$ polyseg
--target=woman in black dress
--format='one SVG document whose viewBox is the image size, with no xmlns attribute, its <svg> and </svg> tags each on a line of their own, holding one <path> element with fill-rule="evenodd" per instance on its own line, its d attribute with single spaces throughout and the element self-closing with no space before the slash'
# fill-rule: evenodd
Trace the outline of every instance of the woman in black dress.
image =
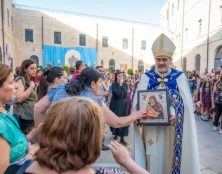
<svg viewBox="0 0 222 174">
<path fill-rule="evenodd" d="M 127 91 L 127 84 L 126 84 L 124 79 L 123 72 L 122 72 L 118 70 L 115 74 L 115 81 L 113 82 L 111 87 L 112 91 L 112 96 L 110 104 L 110 110 L 114 112 L 117 116 L 122 117 L 128 115 L 128 110 Z M 124 139 L 125 136 L 128 136 L 128 126 L 120 128 L 113 128 L 111 127 L 112 134 L 114 135 L 114 139 L 117 139 L 119 135 L 120 139 L 120 143 L 126 146 L 127 144 L 125 140 Z"/>
</svg>

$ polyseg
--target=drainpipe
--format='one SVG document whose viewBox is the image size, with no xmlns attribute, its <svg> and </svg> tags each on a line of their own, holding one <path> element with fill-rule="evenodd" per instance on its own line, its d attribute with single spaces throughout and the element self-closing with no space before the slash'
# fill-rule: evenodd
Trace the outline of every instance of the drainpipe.
<svg viewBox="0 0 222 174">
<path fill-rule="evenodd" d="M 41 65 L 43 65 L 43 55 L 44 41 L 44 16 L 42 16 L 41 19 L 41 26 L 42 34 L 41 32 L 42 36 L 42 48 L 41 51 L 42 49 L 42 54 Z M 39 64 L 40 66 L 40 61 Z"/>
<path fill-rule="evenodd" d="M 134 72 L 134 28 L 132 28 L 132 69 Z"/>
<path fill-rule="evenodd" d="M 98 24 L 96 24 L 96 50 L 98 53 Z"/>
<path fill-rule="evenodd" d="M 2 55 L 2 61 L 3 59 L 2 63 L 5 63 L 5 47 L 4 32 L 4 20 L 3 22 L 4 16 L 4 0 L 1 0 L 1 11 L 2 25 L 2 42 L 3 46 L 2 50 L 3 48 Z"/>
<path fill-rule="evenodd" d="M 181 67 L 183 70 L 183 44 L 184 30 L 184 21 L 185 7 L 185 0 L 183 0 L 183 4 L 182 19 L 182 25 L 181 40 Z"/>
<path fill-rule="evenodd" d="M 44 19 L 42 15 L 42 49 L 43 51 L 44 39 Z"/>
<path fill-rule="evenodd" d="M 211 19 L 210 21 L 211 13 L 211 0 L 209 0 L 209 4 L 208 17 L 208 26 L 207 41 L 207 55 L 206 68 L 208 72 L 209 60 L 209 39 L 210 29 L 210 25 Z"/>
<path fill-rule="evenodd" d="M 99 33 L 98 29 L 99 31 L 99 26 L 100 25 L 96 24 L 96 46 L 97 60 L 97 64 L 101 65 L 100 64 L 100 62 L 98 62 L 98 55 L 99 57 L 98 50 L 98 37 Z"/>
</svg>

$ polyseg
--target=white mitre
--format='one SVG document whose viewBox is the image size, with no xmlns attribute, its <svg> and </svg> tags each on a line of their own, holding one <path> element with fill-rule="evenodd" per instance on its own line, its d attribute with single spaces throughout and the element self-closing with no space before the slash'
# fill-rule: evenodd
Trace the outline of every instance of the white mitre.
<svg viewBox="0 0 222 174">
<path fill-rule="evenodd" d="M 165 56 L 170 57 L 168 58 L 172 58 L 174 52 L 176 47 L 175 46 L 173 42 L 164 34 L 162 33 L 154 42 L 152 46 L 152 50 L 154 57 Z"/>
</svg>

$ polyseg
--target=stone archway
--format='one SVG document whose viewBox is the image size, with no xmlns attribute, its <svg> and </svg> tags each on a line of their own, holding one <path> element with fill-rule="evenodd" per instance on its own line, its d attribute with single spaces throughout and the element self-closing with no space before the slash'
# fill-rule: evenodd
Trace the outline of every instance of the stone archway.
<svg viewBox="0 0 222 174">
<path fill-rule="evenodd" d="M 222 65 L 222 46 L 219 46 L 217 49 L 214 60 L 214 69 L 216 69 Z"/>
<path fill-rule="evenodd" d="M 195 57 L 195 70 L 199 72 L 200 72 L 200 64 L 201 58 L 200 54 L 197 54 Z"/>
<path fill-rule="evenodd" d="M 143 60 L 139 60 L 138 63 L 138 71 L 141 72 L 139 71 L 144 72 L 144 64 Z"/>
<path fill-rule="evenodd" d="M 101 66 L 104 66 L 104 63 L 103 58 L 100 63 Z"/>
<path fill-rule="evenodd" d="M 109 62 L 109 68 L 112 68 L 110 69 L 115 70 L 115 60 L 114 59 L 110 59 Z"/>
<path fill-rule="evenodd" d="M 33 55 L 29 58 L 32 60 L 37 64 L 38 67 L 39 65 L 39 60 L 38 56 L 34 55 Z"/>
</svg>

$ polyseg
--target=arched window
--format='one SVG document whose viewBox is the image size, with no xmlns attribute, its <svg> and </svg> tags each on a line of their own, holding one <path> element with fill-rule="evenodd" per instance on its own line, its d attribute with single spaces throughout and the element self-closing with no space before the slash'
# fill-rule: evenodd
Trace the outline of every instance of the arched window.
<svg viewBox="0 0 222 174">
<path fill-rule="evenodd" d="M 109 62 L 109 68 L 113 68 L 111 69 L 115 70 L 115 60 L 114 59 L 110 59 Z"/>
<path fill-rule="evenodd" d="M 216 53 L 215 58 L 214 65 L 214 69 L 216 69 L 222 65 L 222 46 L 219 46 Z"/>
<path fill-rule="evenodd" d="M 197 54 L 195 57 L 195 70 L 199 72 L 200 72 L 200 58 L 201 60 L 200 54 Z"/>
<path fill-rule="evenodd" d="M 185 57 L 184 56 L 183 61 L 182 68 L 183 72 L 186 72 L 187 64 L 187 58 Z"/>
<path fill-rule="evenodd" d="M 103 66 L 104 66 L 104 62 L 102 58 L 100 65 Z"/>
<path fill-rule="evenodd" d="M 37 64 L 38 67 L 39 64 L 39 58 L 35 55 L 33 55 L 29 58 L 32 60 Z"/>
<path fill-rule="evenodd" d="M 139 60 L 138 63 L 138 71 L 140 71 L 144 72 L 144 64 L 143 60 Z"/>
</svg>

